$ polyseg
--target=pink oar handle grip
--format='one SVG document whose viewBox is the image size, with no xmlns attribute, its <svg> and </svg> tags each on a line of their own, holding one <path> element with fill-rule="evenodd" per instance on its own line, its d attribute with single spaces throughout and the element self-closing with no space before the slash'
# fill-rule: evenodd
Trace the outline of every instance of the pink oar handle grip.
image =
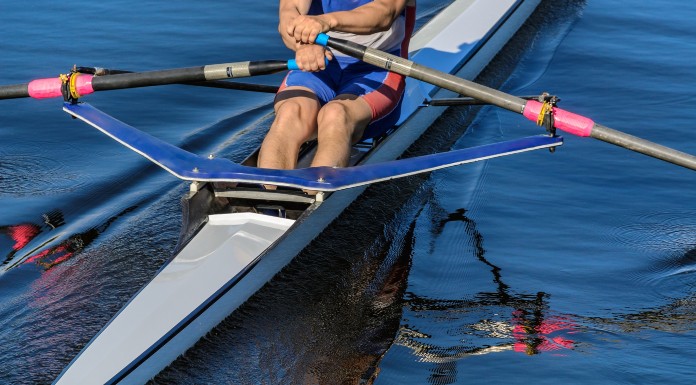
<svg viewBox="0 0 696 385">
<path fill-rule="evenodd" d="M 554 107 L 553 112 L 555 127 L 568 133 L 583 137 L 589 137 L 591 134 L 595 124 L 594 121 L 586 117 Z M 536 122 L 543 105 L 542 103 L 534 100 L 529 100 L 526 104 L 523 113 L 524 116 L 531 120 Z"/>
<path fill-rule="evenodd" d="M 30 97 L 40 99 L 62 97 L 62 80 L 59 78 L 48 78 L 44 79 L 38 79 L 31 81 L 28 85 L 28 92 Z M 75 88 L 79 95 L 85 95 L 93 93 L 94 91 L 92 87 L 92 75 L 80 74 L 76 74 L 72 76 L 78 76 L 75 80 Z"/>
</svg>

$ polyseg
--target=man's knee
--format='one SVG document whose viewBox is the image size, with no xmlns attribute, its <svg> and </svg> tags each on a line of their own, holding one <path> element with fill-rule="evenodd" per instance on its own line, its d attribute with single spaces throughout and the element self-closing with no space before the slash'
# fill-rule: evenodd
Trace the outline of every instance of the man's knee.
<svg viewBox="0 0 696 385">
<path fill-rule="evenodd" d="M 310 114 L 305 110 L 308 106 L 304 106 L 302 102 L 296 102 L 292 100 L 286 100 L 281 104 L 276 106 L 275 119 L 267 136 L 277 141 L 298 146 L 307 141 L 312 139 L 316 134 L 316 115 L 313 119 Z"/>
<path fill-rule="evenodd" d="M 281 104 L 276 107 L 275 112 L 275 120 L 284 122 L 300 120 L 302 108 L 301 103 L 291 100 L 286 100 Z"/>
<path fill-rule="evenodd" d="M 328 125 L 335 126 L 333 125 L 345 126 L 351 124 L 351 116 L 347 107 L 342 101 L 332 101 L 323 106 L 318 115 L 318 121 L 320 126 Z"/>
<path fill-rule="evenodd" d="M 359 140 L 365 128 L 370 123 L 371 117 L 369 106 L 366 112 L 364 106 L 357 105 L 358 100 L 336 100 L 326 104 L 320 111 L 318 119 L 318 123 L 320 134 L 331 135 L 337 135 L 348 136 L 352 142 Z"/>
</svg>

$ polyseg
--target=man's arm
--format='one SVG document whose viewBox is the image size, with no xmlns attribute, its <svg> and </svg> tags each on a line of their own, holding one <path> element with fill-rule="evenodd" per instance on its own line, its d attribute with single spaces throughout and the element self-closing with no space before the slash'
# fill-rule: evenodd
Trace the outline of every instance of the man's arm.
<svg viewBox="0 0 696 385">
<path fill-rule="evenodd" d="M 279 21 L 278 30 L 285 45 L 290 49 L 294 51 L 297 49 L 297 40 L 292 35 L 287 33 L 288 28 L 297 17 L 307 14 L 310 8 L 312 0 L 280 0 L 279 5 Z"/>
<path fill-rule="evenodd" d="M 349 11 L 336 12 L 313 16 L 307 15 L 311 5 L 312 0 L 280 0 L 279 13 L 279 25 L 278 29 L 285 45 L 296 52 L 296 60 L 300 69 L 307 71 L 317 71 L 325 68 L 324 57 L 331 59 L 331 52 L 313 44 L 318 34 L 323 32 L 334 31 L 346 32 L 358 34 L 368 34 L 388 30 L 394 21 L 401 13 L 407 4 L 411 4 L 415 0 L 376 0 Z"/>
<path fill-rule="evenodd" d="M 312 44 L 306 44 L 296 40 L 292 35 L 287 33 L 288 28 L 295 22 L 297 18 L 302 17 L 307 14 L 311 6 L 312 0 L 280 0 L 279 9 L 279 24 L 278 29 L 285 45 L 292 50 L 296 52 L 295 57 L 296 62 L 299 68 L 304 71 L 317 71 L 322 70 L 326 67 L 325 58 L 332 60 L 331 52 L 320 46 Z"/>
<path fill-rule="evenodd" d="M 388 30 L 394 21 L 401 13 L 409 0 L 375 0 L 371 2 L 349 11 L 343 11 L 314 16 L 307 16 L 305 12 L 294 17 L 286 26 L 285 34 L 297 42 L 308 44 L 313 43 L 319 33 L 334 31 L 346 32 L 358 34 L 368 34 Z M 280 34 L 284 32 L 279 29 Z"/>
</svg>

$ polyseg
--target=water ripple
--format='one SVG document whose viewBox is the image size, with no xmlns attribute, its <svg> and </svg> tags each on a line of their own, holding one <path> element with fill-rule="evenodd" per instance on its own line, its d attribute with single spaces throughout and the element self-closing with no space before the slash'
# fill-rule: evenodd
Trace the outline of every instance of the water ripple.
<svg viewBox="0 0 696 385">
<path fill-rule="evenodd" d="M 617 227 L 609 235 L 613 241 L 639 250 L 667 252 L 667 253 L 680 252 L 696 247 L 696 211 L 681 211 L 677 212 L 662 212 L 646 214 L 638 218 L 632 223 Z"/>
<path fill-rule="evenodd" d="M 74 154 L 79 152 L 70 145 L 63 143 L 35 141 L 31 143 L 16 143 L 10 148 L 0 148 L 0 196 L 7 195 L 21 196 L 30 195 L 43 195 L 74 191 L 81 187 L 84 183 L 78 170 L 66 166 L 66 159 L 58 159 L 48 156 L 47 153 Z M 51 148 L 57 150 L 49 152 L 45 150 Z"/>
<path fill-rule="evenodd" d="M 676 303 L 692 296 L 696 287 L 696 239 L 696 211 L 670 211 L 646 214 L 636 218 L 632 223 L 615 228 L 608 236 L 610 242 L 626 245 L 632 250 L 636 250 L 649 256 L 646 261 L 647 265 L 634 271 L 632 279 L 639 285 L 649 289 L 656 295 L 666 301 L 661 306 L 669 308 L 675 307 L 682 308 Z"/>
</svg>

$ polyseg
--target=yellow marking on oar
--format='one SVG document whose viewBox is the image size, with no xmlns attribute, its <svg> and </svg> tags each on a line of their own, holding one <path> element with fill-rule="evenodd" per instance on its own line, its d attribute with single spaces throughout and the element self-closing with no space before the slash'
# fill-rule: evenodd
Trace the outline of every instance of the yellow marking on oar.
<svg viewBox="0 0 696 385">
<path fill-rule="evenodd" d="M 545 101 L 542 106 L 538 115 L 537 120 L 537 125 L 540 126 L 544 125 L 544 119 L 546 115 L 552 113 L 553 109 L 553 105 L 548 101 Z"/>
</svg>

